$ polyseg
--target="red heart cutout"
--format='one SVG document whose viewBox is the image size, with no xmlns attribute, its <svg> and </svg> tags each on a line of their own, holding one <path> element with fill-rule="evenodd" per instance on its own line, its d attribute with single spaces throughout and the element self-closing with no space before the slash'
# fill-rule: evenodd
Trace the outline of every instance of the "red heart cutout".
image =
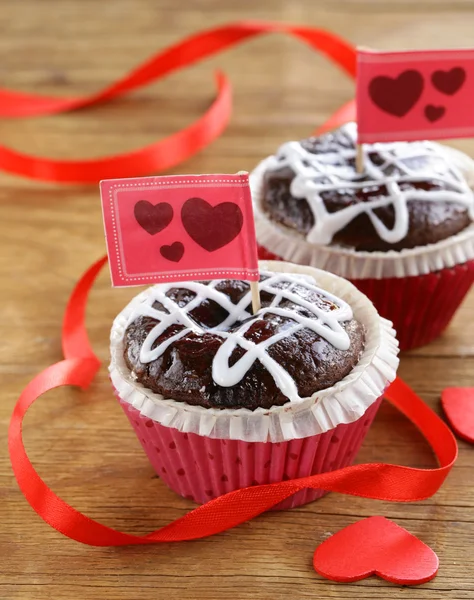
<svg viewBox="0 0 474 600">
<path fill-rule="evenodd" d="M 430 122 L 434 122 L 440 119 L 444 114 L 446 109 L 442 106 L 427 105 L 424 110 L 425 116 Z"/>
<path fill-rule="evenodd" d="M 431 78 L 433 86 L 439 91 L 448 95 L 453 95 L 463 86 L 466 76 L 466 71 L 461 67 L 455 67 L 448 71 L 437 70 L 432 74 Z"/>
<path fill-rule="evenodd" d="M 175 242 L 170 245 L 163 245 L 160 249 L 160 254 L 168 260 L 175 262 L 179 262 L 183 255 L 185 250 L 184 245 L 180 242 Z"/>
<path fill-rule="evenodd" d="M 207 251 L 212 252 L 230 243 L 241 231 L 243 224 L 243 215 L 239 206 L 232 202 L 224 202 L 219 204 L 214 207 L 206 201 L 200 198 L 189 198 L 182 207 L 181 216 L 184 228 L 190 237 L 199 245 Z"/>
<path fill-rule="evenodd" d="M 405 116 L 414 106 L 422 94 L 424 83 L 422 75 L 417 70 L 406 70 L 397 77 L 393 78 L 386 76 L 378 76 L 372 79 L 369 85 L 369 94 L 373 102 L 382 110 L 394 116 L 401 117 Z"/>
<path fill-rule="evenodd" d="M 451 426 L 458 436 L 474 444 L 474 388 L 447 388 L 442 393 L 442 406 Z"/>
<path fill-rule="evenodd" d="M 434 578 L 438 570 L 439 560 L 434 551 L 409 532 L 386 518 L 378 516 L 364 519 L 339 531 L 320 545 L 314 553 L 313 564 L 317 573 L 331 580 L 342 582 L 354 582 L 368 577 L 374 574 L 390 582 L 402 585 L 415 585 L 424 583 Z"/>
<path fill-rule="evenodd" d="M 147 201 L 141 200 L 135 204 L 134 211 L 135 218 L 140 226 L 151 235 L 154 235 L 167 227 L 173 219 L 173 207 L 168 203 L 164 202 L 154 205 Z"/>
</svg>

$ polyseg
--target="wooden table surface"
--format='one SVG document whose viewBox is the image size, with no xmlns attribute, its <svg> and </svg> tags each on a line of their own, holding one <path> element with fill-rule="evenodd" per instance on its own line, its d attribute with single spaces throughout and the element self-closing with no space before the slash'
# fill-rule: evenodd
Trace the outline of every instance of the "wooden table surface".
<svg viewBox="0 0 474 600">
<path fill-rule="evenodd" d="M 67 539 L 48 527 L 27 505 L 13 477 L 6 450 L 7 425 L 19 392 L 38 371 L 60 359 L 60 320 L 68 296 L 79 274 L 105 251 L 97 185 L 87 187 L 46 185 L 0 174 L 0 266 L 2 302 L 0 348 L 1 405 L 0 508 L 0 598 L 9 600 L 82 599 L 120 600 L 338 598 L 416 598 L 428 600 L 474 598 L 474 449 L 461 441 L 459 461 L 443 488 L 430 500 L 406 506 L 331 494 L 308 506 L 277 514 L 269 514 L 213 538 L 181 544 L 115 549 L 86 547 Z M 330 28 L 355 43 L 388 49 L 408 47 L 472 46 L 474 7 L 471 0 L 403 0 L 391 3 L 372 0 L 274 0 L 271 4 L 252 0 L 115 0 L 111 2 L 56 0 L 2 1 L 0 13 L 0 73 L 2 86 L 63 96 L 95 91 L 165 46 L 203 27 L 246 18 L 271 19 Z M 234 83 L 235 110 L 230 126 L 217 142 L 172 172 L 233 172 L 250 168 L 284 141 L 303 137 L 353 94 L 353 84 L 333 66 L 296 41 L 275 35 L 258 39 L 111 104 L 78 113 L 32 120 L 2 120 L 1 142 L 16 149 L 64 159 L 125 151 L 167 135 L 195 119 L 209 104 L 213 91 L 212 72 L 219 65 Z M 112 394 L 104 367 L 88 394 L 68 388 L 48 394 L 32 410 L 25 422 L 25 439 L 30 458 L 50 486 L 73 506 L 106 524 L 137 534 L 146 533 L 186 513 L 193 505 L 167 489 L 155 475 Z M 378 514 L 391 518 L 427 542 L 440 556 L 440 572 L 430 584 L 407 590 L 374 578 L 350 585 L 332 583 L 316 575 L 310 565 L 314 548 L 332 533 L 361 518 Z M 473 385 L 474 347 L 474 296 L 472 292 L 444 336 L 429 346 L 402 356 L 400 374 L 437 412 L 443 387 Z M 358 458 L 362 461 L 384 460 L 420 467 L 434 466 L 434 459 L 420 435 L 389 406 L 384 404 Z M 93 345 L 106 364 L 109 327 L 114 316 L 135 293 L 135 289 L 111 290 L 107 273 L 102 275 L 92 294 L 87 322 Z M 474 140 L 457 141 L 453 145 L 474 154 Z"/>
</svg>

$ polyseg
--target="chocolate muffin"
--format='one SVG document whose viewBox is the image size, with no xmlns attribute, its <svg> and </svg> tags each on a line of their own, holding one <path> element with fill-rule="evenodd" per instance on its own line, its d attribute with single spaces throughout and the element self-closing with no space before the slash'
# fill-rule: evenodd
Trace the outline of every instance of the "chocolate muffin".
<svg viewBox="0 0 474 600">
<path fill-rule="evenodd" d="M 254 201 L 257 239 L 260 259 L 282 260 L 326 270 L 349 280 L 372 301 L 381 315 L 392 322 L 403 350 L 421 346 L 437 338 L 448 325 L 474 281 L 474 183 L 474 161 L 460 151 L 428 141 L 363 144 L 364 172 L 358 173 L 355 165 L 357 132 L 355 123 L 350 123 L 333 132 L 301 141 L 284 143 L 276 154 L 263 160 L 252 172 L 250 179 Z"/>
<path fill-rule="evenodd" d="M 364 144 L 365 170 L 361 175 L 355 169 L 356 126 L 351 122 L 336 131 L 301 141 L 285 143 L 275 156 L 267 159 L 260 208 L 271 220 L 289 229 L 309 242 L 318 245 L 334 244 L 360 251 L 374 251 L 403 250 L 436 243 L 465 230 L 474 220 L 474 194 L 448 148 L 432 142 L 405 142 Z"/>
<path fill-rule="evenodd" d="M 354 317 L 347 303 L 317 287 L 312 277 L 293 274 L 262 273 L 259 284 L 262 308 L 255 316 L 251 314 L 250 290 L 247 282 L 226 280 L 157 285 L 134 310 L 124 335 L 124 359 L 135 380 L 154 392 L 175 400 L 208 408 L 268 408 L 307 397 L 342 380 L 356 366 L 364 349 L 364 328 Z"/>
<path fill-rule="evenodd" d="M 170 283 L 150 287 L 134 298 L 115 318 L 111 331 L 110 379 L 116 396 L 158 478 L 187 500 L 202 503 L 240 488 L 272 484 L 344 468 L 353 462 L 379 408 L 386 388 L 396 378 L 398 346 L 391 323 L 380 317 L 371 302 L 350 283 L 328 272 L 281 261 L 259 262 L 261 277 L 259 285 L 263 308 L 252 316 L 248 282 L 223 280 L 208 282 Z M 324 489 L 302 489 L 276 506 L 280 509 L 302 505 L 325 495 Z"/>
</svg>

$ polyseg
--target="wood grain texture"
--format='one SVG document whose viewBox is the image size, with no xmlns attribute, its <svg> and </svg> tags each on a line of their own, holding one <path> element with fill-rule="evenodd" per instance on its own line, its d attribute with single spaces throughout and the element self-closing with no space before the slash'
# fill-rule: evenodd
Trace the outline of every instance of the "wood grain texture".
<svg viewBox="0 0 474 600">
<path fill-rule="evenodd" d="M 331 494 L 313 504 L 291 511 L 266 515 L 214 538 L 182 544 L 114 549 L 86 547 L 66 539 L 45 525 L 25 502 L 12 475 L 5 445 L 9 418 L 19 392 L 39 370 L 60 359 L 60 318 L 73 284 L 82 270 L 105 251 L 97 187 L 44 185 L 0 174 L 0 270 L 2 297 L 0 352 L 2 451 L 0 458 L 0 598 L 7 600 L 92 600 L 281 599 L 286 598 L 449 599 L 474 598 L 474 505 L 474 449 L 460 441 L 460 459 L 442 490 L 433 499 L 407 506 Z M 354 42 L 381 48 L 471 46 L 474 8 L 471 0 L 403 0 L 391 3 L 374 0 L 275 0 L 271 3 L 246 0 L 116 0 L 109 2 L 58 0 L 2 1 L 0 13 L 0 77 L 3 86 L 64 96 L 95 91 L 166 45 L 204 27 L 245 18 L 290 21 L 330 28 Z M 229 128 L 219 140 L 173 172 L 233 172 L 251 167 L 285 140 L 304 137 L 352 94 L 353 86 L 340 71 L 296 41 L 274 35 L 258 39 L 111 104 L 94 109 L 50 118 L 2 121 L 2 143 L 18 149 L 61 158 L 80 157 L 125 151 L 169 134 L 196 118 L 208 105 L 213 91 L 212 72 L 218 66 L 227 72 L 234 85 L 235 110 Z M 39 402 L 25 420 L 27 451 L 42 476 L 66 501 L 104 523 L 134 533 L 145 533 L 182 515 L 193 506 L 170 491 L 155 476 L 112 395 L 104 368 L 87 395 L 69 388 L 53 392 Z M 439 574 L 432 582 L 412 591 L 372 578 L 356 584 L 334 584 L 315 575 L 310 564 L 314 548 L 331 533 L 362 517 L 377 514 L 392 518 L 432 546 L 442 561 Z M 472 292 L 447 332 L 436 343 L 403 356 L 400 374 L 437 411 L 441 389 L 450 385 L 474 385 L 474 296 Z M 419 434 L 391 407 L 384 404 L 358 458 L 362 461 L 384 460 L 418 466 L 433 466 L 434 460 Z M 132 289 L 112 291 L 105 274 L 93 290 L 88 318 L 92 344 L 106 363 L 109 325 L 115 315 L 136 292 Z M 474 154 L 473 140 L 457 140 L 454 145 Z"/>
</svg>

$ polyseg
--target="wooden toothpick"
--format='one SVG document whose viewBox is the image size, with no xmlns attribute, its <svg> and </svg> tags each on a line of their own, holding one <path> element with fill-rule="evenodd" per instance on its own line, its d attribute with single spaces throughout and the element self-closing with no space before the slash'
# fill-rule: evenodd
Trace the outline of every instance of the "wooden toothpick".
<svg viewBox="0 0 474 600">
<path fill-rule="evenodd" d="M 254 315 L 261 309 L 261 305 L 258 281 L 251 281 L 250 284 L 251 293 L 252 301 L 252 311 Z M 236 174 L 241 175 L 248 175 L 248 171 L 240 171 Z"/>
<path fill-rule="evenodd" d="M 259 290 L 259 282 L 257 281 L 251 281 L 250 284 L 252 300 L 252 310 L 253 314 L 256 314 L 261 308 L 261 304 Z"/>
<path fill-rule="evenodd" d="M 356 169 L 358 173 L 363 173 L 364 171 L 364 155 L 363 144 L 357 144 L 356 147 Z"/>
<path fill-rule="evenodd" d="M 356 147 L 356 167 L 357 173 L 363 173 L 365 169 L 364 166 L 364 155 L 363 144 L 357 144 Z"/>
</svg>

